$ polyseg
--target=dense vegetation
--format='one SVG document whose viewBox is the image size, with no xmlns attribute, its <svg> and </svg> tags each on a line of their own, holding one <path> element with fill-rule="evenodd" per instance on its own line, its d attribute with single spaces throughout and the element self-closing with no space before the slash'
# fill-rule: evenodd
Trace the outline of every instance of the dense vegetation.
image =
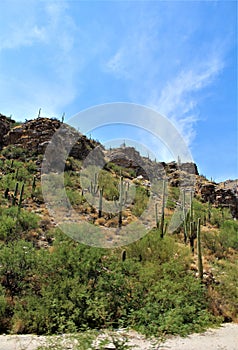
<svg viewBox="0 0 238 350">
<path fill-rule="evenodd" d="M 8 147 L 2 151 L 0 163 L 0 282 L 0 332 L 50 334 L 91 329 L 130 327 L 148 335 L 177 334 L 183 335 L 206 328 L 208 325 L 223 321 L 237 320 L 237 299 L 238 251 L 237 222 L 232 219 L 229 211 L 211 207 L 206 203 L 202 203 L 197 199 L 193 199 L 194 220 L 201 218 L 202 223 L 201 238 L 203 252 L 204 276 L 202 282 L 197 276 L 197 251 L 192 255 L 189 245 L 184 245 L 183 227 L 172 235 L 161 235 L 160 225 L 138 241 L 126 247 L 112 250 L 85 246 L 70 239 L 53 225 L 44 204 L 41 191 L 39 167 L 41 156 L 29 157 L 24 150 Z M 69 157 L 66 165 L 65 184 L 67 194 L 73 206 L 83 213 L 90 214 L 90 220 L 101 226 L 110 221 L 112 227 L 118 223 L 117 214 L 109 218 L 104 216 L 98 217 L 85 199 L 75 170 L 80 169 L 80 162 Z M 120 201 L 120 174 L 124 171 L 123 176 L 133 179 L 133 173 L 111 165 L 100 174 L 99 183 L 104 190 L 105 199 Z M 148 199 L 146 189 L 142 186 L 137 186 L 135 202 L 130 214 L 132 219 L 141 214 Z M 165 215 L 165 222 L 170 220 L 179 189 L 170 187 Z"/>
</svg>

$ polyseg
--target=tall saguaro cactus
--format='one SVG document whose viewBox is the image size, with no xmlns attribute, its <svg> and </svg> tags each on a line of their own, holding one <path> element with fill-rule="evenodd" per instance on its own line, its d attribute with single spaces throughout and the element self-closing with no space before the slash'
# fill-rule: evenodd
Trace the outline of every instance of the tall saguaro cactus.
<svg viewBox="0 0 238 350">
<path fill-rule="evenodd" d="M 20 213 L 23 198 L 24 188 L 24 183 L 23 183 L 21 188 L 19 201 L 18 206 L 18 210 Z"/>
<path fill-rule="evenodd" d="M 165 223 L 165 181 L 163 181 L 162 198 L 162 204 L 161 215 L 161 219 L 159 222 L 158 215 L 158 203 L 155 204 L 155 211 L 156 223 L 156 227 L 159 229 L 160 233 L 160 237 L 163 238 L 167 230 L 167 223 Z"/>
<path fill-rule="evenodd" d="M 13 207 L 16 203 L 18 190 L 18 185 L 19 187 L 18 181 L 15 186 L 14 195 L 13 193 L 12 202 Z"/>
<path fill-rule="evenodd" d="M 31 199 L 32 198 L 33 198 L 35 193 L 36 185 L 36 176 L 34 176 L 32 182 Z"/>
<path fill-rule="evenodd" d="M 119 198 L 117 201 L 114 197 L 114 201 L 115 205 L 118 209 L 118 227 L 120 228 L 122 225 L 122 210 L 124 205 L 126 204 L 127 198 L 128 193 L 126 188 L 126 184 L 124 184 L 122 175 L 121 177 L 120 175 L 119 188 Z"/>
<path fill-rule="evenodd" d="M 91 181 L 90 187 L 89 190 L 92 195 L 96 195 L 99 190 L 98 181 L 98 176 L 96 172 L 94 176 L 94 181 Z"/>
<path fill-rule="evenodd" d="M 183 205 L 182 203 L 183 209 L 184 229 L 184 241 L 186 245 L 187 241 L 188 240 L 189 240 L 190 246 L 192 253 L 194 253 L 194 242 L 197 236 L 197 231 L 196 224 L 194 220 L 193 205 L 193 193 L 194 192 L 190 191 L 190 208 L 188 211 L 186 210 L 185 199 L 185 190 L 183 193 Z"/>
<path fill-rule="evenodd" d="M 102 187 L 99 191 L 99 207 L 98 218 L 101 218 L 102 216 L 102 212 L 103 198 L 103 189 Z"/>
<path fill-rule="evenodd" d="M 94 181 L 91 181 L 90 187 L 89 188 L 89 192 L 94 196 L 96 196 L 98 192 L 99 193 L 99 197 L 98 214 L 98 218 L 101 218 L 102 216 L 103 197 L 103 187 L 101 188 L 99 187 L 98 182 L 98 176 L 96 172 L 94 176 Z"/>
<path fill-rule="evenodd" d="M 203 279 L 203 266 L 202 259 L 201 242 L 200 225 L 200 218 L 198 218 L 197 227 L 197 248 L 198 264 L 198 271 L 199 277 L 202 282 Z"/>
</svg>

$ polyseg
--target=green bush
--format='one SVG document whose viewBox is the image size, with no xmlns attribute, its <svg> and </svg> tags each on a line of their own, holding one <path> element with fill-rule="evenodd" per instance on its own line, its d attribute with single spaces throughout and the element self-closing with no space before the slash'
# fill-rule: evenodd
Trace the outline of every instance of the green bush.
<svg viewBox="0 0 238 350">
<path fill-rule="evenodd" d="M 142 306 L 131 315 L 134 328 L 148 335 L 177 334 L 185 335 L 191 332 L 200 331 L 206 327 L 212 320 L 211 316 L 207 310 L 207 306 L 205 292 L 200 283 L 190 274 L 181 268 L 181 265 L 175 262 L 173 264 L 171 261 L 163 266 L 161 271 L 162 275 L 156 280 L 144 297 Z"/>
<path fill-rule="evenodd" d="M 220 243 L 225 249 L 232 248 L 236 250 L 238 250 L 238 222 L 233 220 L 227 220 L 222 223 L 221 228 L 219 236 L 219 241 Z"/>
<path fill-rule="evenodd" d="M 132 212 L 135 216 L 139 216 L 143 213 L 147 206 L 149 199 L 147 192 L 145 188 L 141 186 L 137 186 L 134 200 L 134 204 L 132 208 Z"/>
<path fill-rule="evenodd" d="M 1 151 L 2 155 L 8 159 L 19 159 L 24 161 L 26 157 L 27 151 L 24 149 L 20 147 L 16 147 L 15 145 L 10 145 L 8 146 L 7 146 Z"/>
<path fill-rule="evenodd" d="M 23 209 L 19 212 L 17 207 L 11 207 L 9 208 L 0 208 L 0 239 L 3 240 L 15 239 L 20 237 L 29 230 L 37 228 L 39 219 L 37 215 Z"/>
</svg>

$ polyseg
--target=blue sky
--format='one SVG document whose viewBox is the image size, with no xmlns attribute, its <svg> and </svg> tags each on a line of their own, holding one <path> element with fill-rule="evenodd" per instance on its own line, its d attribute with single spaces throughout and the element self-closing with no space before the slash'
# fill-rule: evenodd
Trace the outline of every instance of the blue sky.
<svg viewBox="0 0 238 350">
<path fill-rule="evenodd" d="M 36 117 L 40 107 L 43 115 L 59 117 L 65 112 L 68 119 L 82 110 L 98 104 L 117 102 L 130 102 L 150 107 L 169 118 L 183 136 L 188 145 L 201 173 L 218 181 L 238 177 L 237 161 L 237 1 L 72 1 L 0 0 L 0 113 L 13 116 L 17 121 Z M 134 136 L 140 143 L 140 137 L 135 131 Z M 103 136 L 96 132 L 94 137 Z"/>
</svg>

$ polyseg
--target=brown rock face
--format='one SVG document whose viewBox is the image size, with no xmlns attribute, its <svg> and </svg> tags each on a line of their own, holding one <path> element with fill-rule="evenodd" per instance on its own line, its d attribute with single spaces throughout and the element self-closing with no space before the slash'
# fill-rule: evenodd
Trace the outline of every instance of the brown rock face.
<svg viewBox="0 0 238 350">
<path fill-rule="evenodd" d="M 3 142 L 4 136 L 8 133 L 10 129 L 12 124 L 16 122 L 12 120 L 1 114 L 0 115 L 0 149 L 2 148 L 4 143 Z"/>
<path fill-rule="evenodd" d="M 78 132 L 70 126 L 63 124 L 57 119 L 39 118 L 32 120 L 30 120 L 10 130 L 10 128 L 5 131 L 3 141 L 4 146 L 13 145 L 28 150 L 30 155 L 44 154 L 47 147 L 50 142 L 53 142 L 55 148 L 52 157 L 54 156 L 56 163 L 60 152 L 68 151 L 69 155 L 81 160 L 85 159 L 89 152 L 99 144 L 92 140 L 87 139 L 87 137 Z M 57 136 L 52 137 L 57 131 Z"/>
<path fill-rule="evenodd" d="M 138 151 L 136 151 L 134 147 L 122 147 L 120 148 L 110 150 L 112 151 L 107 151 L 106 154 L 110 159 L 110 161 L 122 167 L 127 168 L 134 169 L 137 176 L 141 175 L 147 180 L 155 178 L 163 178 L 166 176 L 172 186 L 184 186 L 193 185 L 195 177 L 198 173 L 196 164 L 192 163 L 183 163 L 179 165 L 175 162 L 166 163 L 162 162 L 158 163 L 154 162 L 148 158 L 142 157 Z"/>
<path fill-rule="evenodd" d="M 154 178 L 162 178 L 165 174 L 164 168 L 162 164 L 153 162 L 149 159 L 141 156 L 139 152 L 133 147 L 122 147 L 120 148 L 113 149 L 110 151 L 106 151 L 107 157 L 115 164 L 124 168 L 133 169 L 137 177 L 141 175 L 148 180 Z"/>
<path fill-rule="evenodd" d="M 39 118 L 37 119 L 28 121 L 19 126 L 17 126 L 9 131 L 5 136 L 3 140 L 5 146 L 10 145 L 16 145 L 21 148 L 26 149 L 35 154 L 39 153 L 43 153 L 44 150 L 47 144 L 55 132 L 60 126 L 60 122 L 58 120 L 54 120 L 45 118 Z"/>
<path fill-rule="evenodd" d="M 209 202 L 215 206 L 216 207 L 220 207 L 229 208 L 233 217 L 238 219 L 238 186 L 233 186 L 231 190 L 231 188 L 225 188 L 227 187 L 221 188 L 221 184 L 209 183 L 211 182 L 204 183 L 202 184 L 198 182 L 196 191 L 199 196 L 201 197 L 204 202 Z"/>
</svg>

